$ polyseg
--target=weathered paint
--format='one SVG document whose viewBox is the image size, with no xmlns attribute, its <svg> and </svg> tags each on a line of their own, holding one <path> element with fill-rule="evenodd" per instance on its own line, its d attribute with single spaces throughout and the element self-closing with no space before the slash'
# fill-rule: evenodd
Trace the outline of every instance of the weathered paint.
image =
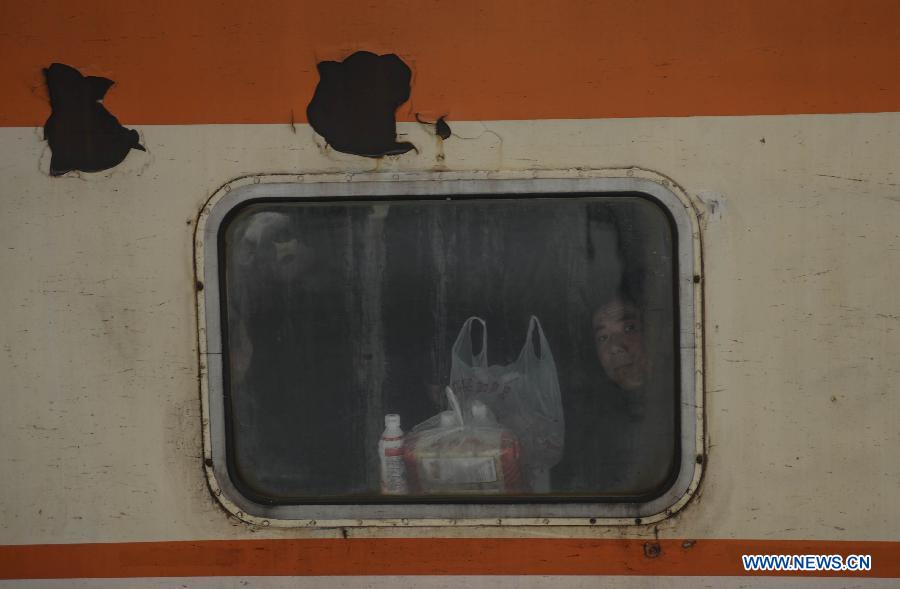
<svg viewBox="0 0 900 589">
<path fill-rule="evenodd" d="M 38 68 L 54 61 L 78 64 L 84 74 L 108 76 L 118 82 L 108 101 L 125 125 L 151 124 L 289 123 L 292 110 L 298 123 L 318 81 L 316 63 L 341 59 L 361 48 L 378 54 L 395 53 L 412 66 L 414 91 L 399 120 L 412 121 L 416 111 L 431 120 L 444 113 L 456 120 L 828 113 L 900 111 L 900 52 L 895 25 L 900 19 L 900 5 L 892 0 L 833 0 L 813 4 L 767 0 L 740 2 L 645 0 L 640 2 L 571 0 L 552 3 L 529 0 L 460 1 L 424 4 L 414 0 L 374 3 L 340 0 L 324 3 L 276 0 L 260 5 L 233 0 L 197 0 L 186 4 L 50 0 L 40 3 L 6 3 L 0 23 L 0 79 L 6 80 L 0 125 L 40 126 L 48 114 Z"/>
<path fill-rule="evenodd" d="M 896 540 L 897 436 L 894 356 L 900 345 L 894 322 L 900 313 L 894 287 L 900 213 L 892 146 L 900 142 L 900 114 L 840 116 L 456 123 L 458 135 L 472 139 L 446 142 L 444 168 L 469 177 L 498 177 L 514 173 L 554 175 L 540 168 L 645 166 L 675 178 L 702 211 L 706 302 L 706 393 L 709 457 L 700 497 L 679 515 L 658 524 L 659 537 Z M 278 126 L 141 127 L 154 151 L 131 156 L 111 172 L 52 180 L 35 165 L 47 148 L 36 129 L 0 129 L 0 140 L 10 155 L 2 164 L 4 183 L 0 262 L 9 280 L 3 282 L 3 355 L 0 360 L 7 398 L 0 455 L 5 474 L 0 541 L 5 544 L 269 537 L 340 537 L 341 530 L 299 529 L 284 531 L 252 529 L 227 518 L 207 491 L 202 469 L 192 258 L 194 220 L 209 195 L 229 179 L 260 172 L 333 172 L 335 179 L 363 178 L 374 162 L 317 148 L 310 127 Z M 472 528 L 353 530 L 353 536 L 480 536 L 653 537 L 652 527 L 527 529 Z M 376 163 L 382 170 L 427 170 L 436 165 L 427 130 L 415 123 L 399 129 L 424 146 L 422 153 Z"/>
<path fill-rule="evenodd" d="M 435 135 L 443 140 L 449 139 L 452 133 L 451 129 L 446 121 L 446 115 L 438 117 L 436 121 L 432 122 L 426 121 L 421 118 L 417 112 L 415 115 L 415 120 L 421 124 L 434 126 Z"/>
<path fill-rule="evenodd" d="M 397 55 L 376 55 L 370 52 L 358 51 L 340 62 L 324 61 L 317 65 L 320 79 L 307 110 L 308 120 L 317 133 L 324 137 L 329 146 L 342 152 L 369 157 L 403 154 L 415 148 L 412 143 L 396 141 L 395 111 L 409 99 L 411 70 Z"/>
<path fill-rule="evenodd" d="M 85 77 L 73 67 L 57 63 L 44 70 L 53 111 L 44 126 L 44 136 L 52 151 L 50 174 L 56 176 L 75 170 L 87 172 L 98 172 L 118 165 L 127 155 L 131 149 L 145 151 L 137 131 L 124 128 L 118 121 L 100 102 L 114 82 L 106 78 L 90 76 Z"/>
<path fill-rule="evenodd" d="M 816 577 L 856 577 L 879 578 L 900 577 L 900 542 L 865 542 L 754 540 L 589 540 L 521 538 L 513 539 L 352 539 L 321 540 L 258 540 L 59 545 L 0 547 L 0 578 L 106 578 L 291 576 L 388 575 L 600 575 L 731 576 L 743 574 L 741 554 L 871 554 L 873 570 L 862 572 L 828 572 L 806 573 Z M 770 572 L 760 577 L 797 576 L 789 572 Z"/>
</svg>

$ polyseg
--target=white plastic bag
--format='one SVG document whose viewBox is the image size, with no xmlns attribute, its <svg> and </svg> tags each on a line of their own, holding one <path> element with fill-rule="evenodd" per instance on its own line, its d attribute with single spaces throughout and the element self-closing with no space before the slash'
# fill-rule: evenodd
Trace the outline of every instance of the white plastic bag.
<svg viewBox="0 0 900 589">
<path fill-rule="evenodd" d="M 533 492 L 549 492 L 549 470 L 562 458 L 565 428 L 556 365 L 538 318 L 531 316 L 525 343 L 516 361 L 508 365 L 487 365 L 487 325 L 481 318 L 471 317 L 464 324 L 452 349 L 451 385 L 462 406 L 470 406 L 478 400 L 488 406 L 501 424 L 510 429 L 517 437 L 521 447 L 521 463 L 527 489 Z M 479 353 L 473 354 L 472 327 L 476 321 L 482 325 L 482 340 Z M 535 335 L 539 346 L 539 352 L 535 352 Z"/>
</svg>

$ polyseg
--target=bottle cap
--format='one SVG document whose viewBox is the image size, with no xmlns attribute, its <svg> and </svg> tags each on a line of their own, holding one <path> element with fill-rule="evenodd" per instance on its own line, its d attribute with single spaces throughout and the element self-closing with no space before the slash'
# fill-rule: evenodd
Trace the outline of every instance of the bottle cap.
<svg viewBox="0 0 900 589">
<path fill-rule="evenodd" d="M 386 427 L 391 428 L 399 428 L 401 424 L 401 419 L 399 414 L 386 414 L 384 420 Z"/>
</svg>

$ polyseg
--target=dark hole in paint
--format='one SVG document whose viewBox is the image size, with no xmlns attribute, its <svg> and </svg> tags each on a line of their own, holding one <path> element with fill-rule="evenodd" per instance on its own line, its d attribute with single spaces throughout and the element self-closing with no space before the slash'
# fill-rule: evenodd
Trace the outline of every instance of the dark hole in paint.
<svg viewBox="0 0 900 589">
<path fill-rule="evenodd" d="M 346 58 L 343 62 L 323 61 L 318 64 L 320 79 L 307 110 L 309 124 L 337 151 L 369 157 L 401 154 L 416 148 L 410 142 L 396 142 L 395 110 L 409 99 L 411 70 L 398 56 L 391 54 L 379 56 L 369 52 L 359 51 Z"/>
<path fill-rule="evenodd" d="M 75 170 L 94 172 L 105 170 L 121 163 L 131 149 L 146 150 L 140 143 L 137 131 L 123 127 L 115 117 L 100 102 L 114 82 L 107 78 L 83 75 L 73 67 L 54 62 L 44 73 L 49 91 L 52 112 L 44 127 L 44 137 L 48 142 L 52 151 L 50 174 L 56 176 Z"/>
<path fill-rule="evenodd" d="M 435 126 L 435 134 L 443 140 L 448 139 L 452 133 L 451 129 L 446 122 L 446 115 L 439 117 L 436 122 L 432 123 L 421 119 L 417 113 L 415 117 L 418 122 L 422 124 Z"/>
<path fill-rule="evenodd" d="M 436 129 L 436 133 L 440 138 L 445 140 L 449 138 L 451 134 L 451 130 L 449 126 L 446 122 L 444 116 L 438 118 L 437 122 L 435 124 Z"/>
</svg>

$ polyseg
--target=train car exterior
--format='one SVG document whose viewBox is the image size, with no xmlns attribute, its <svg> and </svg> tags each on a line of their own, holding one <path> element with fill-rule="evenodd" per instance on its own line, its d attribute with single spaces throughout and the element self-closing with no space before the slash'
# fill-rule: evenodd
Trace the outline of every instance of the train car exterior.
<svg viewBox="0 0 900 589">
<path fill-rule="evenodd" d="M 900 44 L 895 33 L 900 7 L 891 1 L 801 3 L 631 2 L 311 2 L 73 3 L 53 1 L 3 6 L 0 33 L 6 94 L 0 110 L 0 288 L 3 352 L 0 356 L 0 587 L 116 587 L 894 587 L 900 577 L 900 366 L 900 170 Z M 616 276 L 616 290 L 644 291 L 646 332 L 671 345 L 655 366 L 677 389 L 661 439 L 672 455 L 648 455 L 646 464 L 663 464 L 640 482 L 579 490 L 589 473 L 562 480 L 560 459 L 520 475 L 534 495 L 441 495 L 441 501 L 373 497 L 382 414 L 392 411 L 398 363 L 442 324 L 438 352 L 421 351 L 434 385 L 449 385 L 451 346 L 460 322 L 454 297 L 482 297 L 542 318 L 526 325 L 553 348 L 567 424 L 576 424 L 577 350 L 559 330 L 583 317 L 587 334 L 604 315 L 576 292 L 591 292 L 596 267 Z M 360 402 L 350 385 L 290 414 L 262 413 L 251 392 L 291 380 L 277 370 L 303 370 L 318 363 L 312 382 L 387 383 Z M 304 441 L 321 488 L 283 471 L 294 452 L 281 433 L 301 428 L 319 433 Z M 303 303 L 323 336 L 306 343 L 282 323 Z M 355 311 L 381 332 L 348 351 L 339 348 Z M 634 388 L 612 374 L 602 341 L 591 339 L 586 357 L 622 390 Z M 420 405 L 404 407 L 407 428 L 435 411 L 423 395 Z M 520 218 L 556 248 L 504 224 Z M 291 419 L 333 410 L 335 424 Z M 567 251 L 587 242 L 592 266 Z M 317 265 L 326 250 L 337 260 L 329 271 Z M 460 256 L 453 271 L 434 250 Z M 558 287 L 550 301 L 528 289 Z M 628 264 L 645 269 L 630 288 Z M 602 256 L 605 239 L 621 253 Z M 533 260 L 516 275 L 518 256 Z M 489 276 L 506 276 L 495 293 Z M 567 453 L 582 442 L 569 433 Z"/>
</svg>

